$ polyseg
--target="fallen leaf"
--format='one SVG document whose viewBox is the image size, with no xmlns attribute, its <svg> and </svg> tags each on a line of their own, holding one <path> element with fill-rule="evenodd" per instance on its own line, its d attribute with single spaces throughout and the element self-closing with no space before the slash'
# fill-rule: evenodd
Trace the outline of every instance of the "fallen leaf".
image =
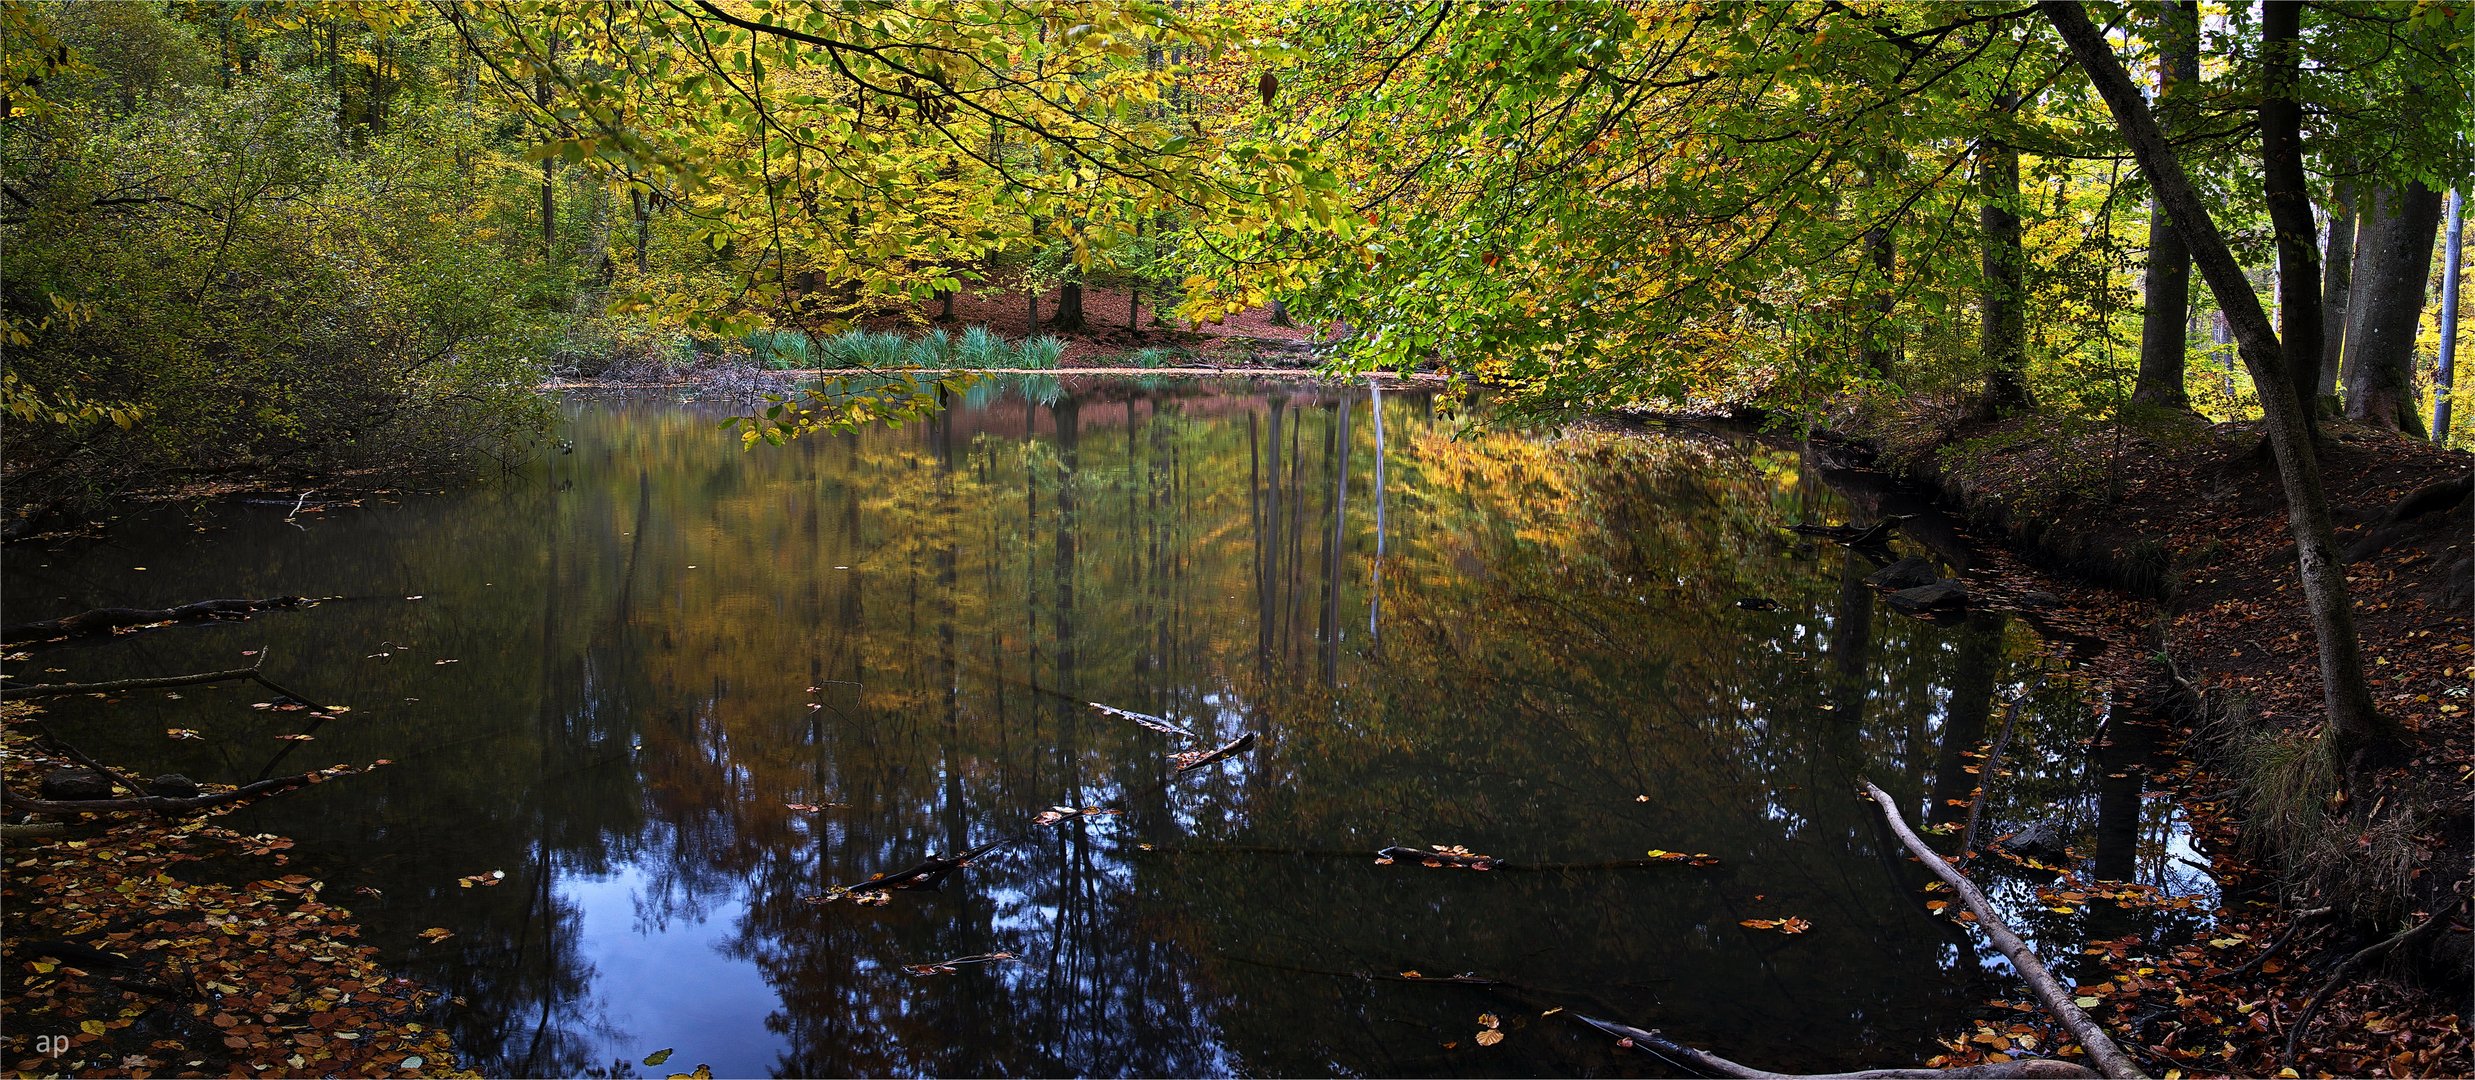
<svg viewBox="0 0 2475 1080">
<path fill-rule="evenodd" d="M 1490 1029 L 1478 1032 L 1474 1038 L 1479 1046 L 1491 1046 L 1501 1042 L 1505 1036 L 1499 1031 Z"/>
<path fill-rule="evenodd" d="M 440 927 L 434 927 L 422 931 L 417 935 L 424 940 L 433 943 L 445 940 L 453 935 L 453 931 Z"/>
<path fill-rule="evenodd" d="M 675 1048 L 664 1048 L 653 1053 L 642 1059 L 642 1064 L 648 1067 L 655 1067 L 666 1063 L 673 1053 Z"/>
</svg>

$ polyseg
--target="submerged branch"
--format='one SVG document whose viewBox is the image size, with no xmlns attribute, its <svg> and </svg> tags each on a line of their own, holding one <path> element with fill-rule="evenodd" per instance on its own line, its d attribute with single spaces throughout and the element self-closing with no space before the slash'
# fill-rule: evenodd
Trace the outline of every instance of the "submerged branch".
<svg viewBox="0 0 2475 1080">
<path fill-rule="evenodd" d="M 1892 797 L 1867 780 L 1862 790 L 1878 804 L 1887 823 L 1911 852 L 1958 894 L 1977 920 L 1977 924 L 2010 962 L 2041 1003 L 2073 1033 L 2105 1076 L 2120 1080 L 2145 1077 L 2118 1045 L 2073 1002 L 2071 995 L 2050 972 L 2033 950 L 2000 918 L 1982 892 L 1918 837 L 1906 822 Z"/>
</svg>

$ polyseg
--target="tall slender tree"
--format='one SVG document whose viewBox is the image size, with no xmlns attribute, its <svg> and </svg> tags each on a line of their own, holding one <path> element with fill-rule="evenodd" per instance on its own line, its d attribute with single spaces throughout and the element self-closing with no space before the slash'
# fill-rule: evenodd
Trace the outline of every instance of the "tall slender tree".
<svg viewBox="0 0 2475 1080">
<path fill-rule="evenodd" d="M 2344 757 L 2357 748 L 2397 739 L 2400 728 L 2373 707 L 2343 568 L 2337 557 L 2332 518 L 2301 403 L 2285 370 L 2277 333 L 2170 143 L 2103 35 L 2074 0 L 2041 0 L 2039 7 L 2059 33 L 2107 105 L 2127 143 L 2176 228 L 2192 248 L 2194 262 L 2228 319 L 2242 360 L 2254 379 L 2287 507 L 2307 609 L 2313 623 L 2331 737 Z"/>
</svg>

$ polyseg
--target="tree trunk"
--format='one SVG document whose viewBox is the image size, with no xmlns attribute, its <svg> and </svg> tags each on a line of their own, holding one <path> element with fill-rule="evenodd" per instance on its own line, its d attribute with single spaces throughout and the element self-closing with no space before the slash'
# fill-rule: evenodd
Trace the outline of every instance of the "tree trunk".
<svg viewBox="0 0 2475 1080">
<path fill-rule="evenodd" d="M 539 196 L 541 234 L 546 257 L 555 255 L 555 231 L 556 217 L 555 194 L 555 160 L 546 156 L 541 163 L 541 176 Z M 552 102 L 552 89 L 549 73 L 545 70 L 536 74 L 535 87 L 536 103 L 546 114 Z M 545 45 L 547 57 L 555 61 L 558 40 L 552 36 Z"/>
<path fill-rule="evenodd" d="M 635 248 L 634 259 L 636 270 L 641 275 L 649 272 L 649 257 L 648 253 L 650 213 L 646 193 L 640 188 L 630 187 L 631 207 L 635 229 Z"/>
<path fill-rule="evenodd" d="M 2190 249 L 2175 231 L 2162 203 L 2152 198 L 2139 369 L 2131 401 L 2136 403 L 2181 410 L 2191 408 L 2185 382 L 2187 363 L 2186 319 L 2188 314 L 2191 267 Z M 2162 110 L 2174 115 L 2199 87 L 2197 4 L 2188 0 L 2175 0 L 2164 5 L 2162 36 L 2164 44 L 2158 75 L 2158 99 Z"/>
<path fill-rule="evenodd" d="M 2463 249 L 2463 191 L 2454 190 L 2449 194 L 2440 323 L 2439 355 L 2435 376 L 2435 399 L 2431 438 L 2437 445 L 2447 446 L 2452 422 L 2452 396 Z"/>
<path fill-rule="evenodd" d="M 1992 419 L 2032 406 L 2033 400 L 2025 379 L 2024 255 L 2021 222 L 2015 211 L 2020 202 L 2018 149 L 2006 143 L 1989 140 L 1983 154 L 1980 203 L 1982 289 L 1980 297 L 1980 358 L 1986 370 L 1986 384 L 1975 413 Z M 1997 105 L 2005 113 L 2018 107 L 2017 95 L 2001 95 Z"/>
<path fill-rule="evenodd" d="M 2275 331 L 2169 143 L 2105 40 L 2078 4 L 2065 0 L 2042 0 L 2039 6 L 2060 33 L 2110 109 L 2175 228 L 2192 248 L 2195 265 L 2228 317 L 2242 357 L 2256 383 L 2294 537 L 2305 602 L 2313 621 L 2331 737 L 2343 761 L 2354 746 L 2398 738 L 2399 727 L 2373 709 L 2342 566 L 2335 559 L 2334 529 L 2311 443 L 2299 414 L 2302 405 L 2285 375 Z"/>
<path fill-rule="evenodd" d="M 2301 0 L 2266 0 L 2262 16 L 2263 91 L 2259 109 L 2265 199 L 2275 234 L 2279 262 L 2277 293 L 2284 364 L 2297 399 L 2305 405 L 2298 413 L 2308 437 L 2317 437 L 2315 398 L 2321 365 L 2322 323 L 2319 252 L 2303 163 L 2300 104 L 2295 95 L 2298 79 Z"/>
<path fill-rule="evenodd" d="M 2402 190 L 2380 190 L 2370 202 L 2352 323 L 2347 342 L 2346 416 L 2388 430 L 2423 435 L 2423 424 L 2413 387 L 2414 347 L 2441 210 L 2439 193 L 2417 182 Z"/>
<path fill-rule="evenodd" d="M 1284 302 L 1278 299 L 1272 299 L 1269 305 L 1270 309 L 1269 324 L 1278 327 L 1289 327 L 1294 325 L 1286 310 Z"/>
<path fill-rule="evenodd" d="M 1083 309 L 1083 297 L 1081 283 L 1069 282 L 1061 286 L 1057 309 L 1050 319 L 1048 325 L 1057 329 L 1069 331 L 1082 331 L 1087 325 Z"/>
<path fill-rule="evenodd" d="M 2341 184 L 2330 212 L 2324 267 L 2322 310 L 2323 326 L 2321 362 L 2313 399 L 2319 411 L 2332 415 L 2338 414 L 2337 389 L 2348 319 L 2357 221 L 2355 185 L 2350 182 Z"/>
</svg>

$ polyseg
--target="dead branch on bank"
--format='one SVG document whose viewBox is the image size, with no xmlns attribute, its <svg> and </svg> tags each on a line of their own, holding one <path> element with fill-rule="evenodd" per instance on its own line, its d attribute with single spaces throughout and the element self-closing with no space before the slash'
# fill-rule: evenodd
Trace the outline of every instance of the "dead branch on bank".
<svg viewBox="0 0 2475 1080">
<path fill-rule="evenodd" d="M 2050 972 L 2032 949 L 1998 916 L 1982 892 L 1919 838 L 1906 822 L 1892 797 L 1868 780 L 1862 790 L 1877 803 L 1890 827 L 1911 852 L 1958 894 L 1976 918 L 1976 924 L 2011 963 L 2041 1003 L 2070 1030 L 2105 1076 L 2119 1080 L 2134 1080 L 2145 1076 L 2118 1045 L 2073 1002 L 2072 996 Z"/>
<path fill-rule="evenodd" d="M 261 599 L 214 599 L 160 609 L 100 608 L 57 619 L 21 624 L 0 630 L 0 645 L 12 645 L 97 635 L 124 628 L 161 623 L 191 622 L 259 611 L 305 607 L 337 597 L 284 596 Z"/>
</svg>

